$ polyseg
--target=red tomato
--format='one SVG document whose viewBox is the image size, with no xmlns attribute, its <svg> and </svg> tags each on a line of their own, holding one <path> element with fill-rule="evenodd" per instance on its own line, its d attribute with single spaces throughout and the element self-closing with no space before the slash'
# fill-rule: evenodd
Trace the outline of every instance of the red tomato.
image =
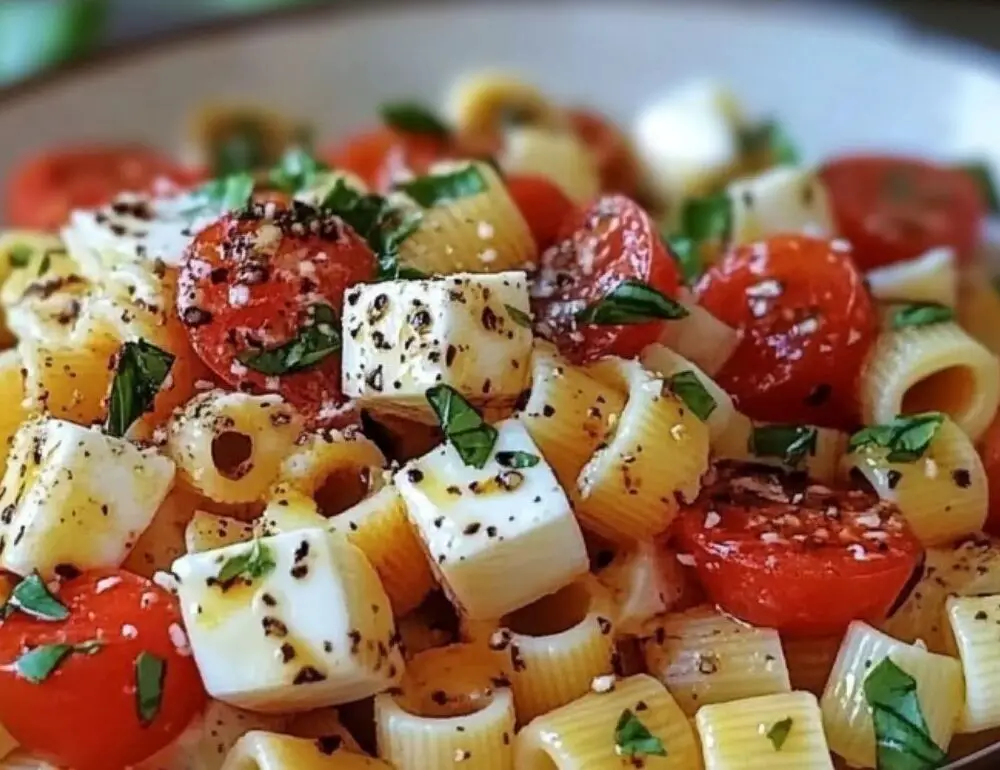
<svg viewBox="0 0 1000 770">
<path fill-rule="evenodd" d="M 265 374 L 240 363 L 239 354 L 276 348 L 297 338 L 304 326 L 311 325 L 314 307 L 328 304 L 339 319 L 345 288 L 375 277 L 375 258 L 367 243 L 337 217 L 325 216 L 312 207 L 296 203 L 291 209 L 271 204 L 254 203 L 249 209 L 225 216 L 198 234 L 189 248 L 181 272 L 178 289 L 178 311 L 198 355 L 224 381 L 233 386 L 258 392 L 276 391 L 300 411 L 312 426 L 343 424 L 340 355 L 334 352 L 311 366 L 281 374 Z"/>
<path fill-rule="evenodd" d="M 896 507 L 867 491 L 832 491 L 779 473 L 747 467 L 723 469 L 719 481 L 705 488 L 699 500 L 679 515 L 675 532 L 681 548 L 693 557 L 698 575 L 709 597 L 725 611 L 753 625 L 777 629 L 784 634 L 815 636 L 840 634 L 851 620 L 878 621 L 887 615 L 922 562 L 922 548 Z"/>
<path fill-rule="evenodd" d="M 116 770 L 139 762 L 172 742 L 202 708 L 206 699 L 200 677 L 183 635 L 180 610 L 174 597 L 151 582 L 125 571 L 106 570 L 86 573 L 61 585 L 56 597 L 71 611 L 68 620 L 55 622 L 36 619 L 17 611 L 0 625 L 0 721 L 24 748 L 42 755 L 58 765 L 79 770 Z M 51 644 L 80 644 L 97 639 L 102 645 L 93 653 L 71 652 L 45 680 L 36 684 L 18 674 L 11 665 L 28 649 Z M 145 725 L 137 709 L 136 662 L 143 651 L 165 662 L 160 708 Z"/>
<path fill-rule="evenodd" d="M 639 181 L 639 168 L 628 140 L 621 130 L 602 115 L 588 110 L 572 109 L 567 113 L 573 128 L 577 135 L 591 150 L 595 156 L 600 174 L 602 191 L 609 193 L 619 193 L 633 197 L 638 193 Z"/>
<path fill-rule="evenodd" d="M 558 186 L 543 177 L 530 175 L 508 176 L 506 183 L 508 190 L 528 224 L 541 252 L 556 242 L 562 224 L 573 211 L 574 205 Z"/>
<path fill-rule="evenodd" d="M 968 174 L 913 158 L 882 156 L 847 156 L 830 161 L 821 169 L 821 176 L 828 188 L 834 216 L 839 232 L 852 243 L 856 262 L 864 270 L 914 258 L 935 247 L 952 246 L 960 258 L 971 256 L 978 242 L 986 208 L 976 184 Z"/>
<path fill-rule="evenodd" d="M 625 279 L 639 280 L 670 297 L 676 297 L 681 283 L 677 266 L 666 250 L 649 215 L 635 202 L 621 195 L 603 196 L 588 207 L 574 210 L 560 228 L 558 242 L 542 254 L 540 269 L 531 290 L 537 333 L 554 341 L 565 355 L 579 363 L 606 355 L 635 356 L 647 345 L 657 340 L 666 320 L 627 325 L 577 324 L 576 314 L 609 293 Z"/>
<path fill-rule="evenodd" d="M 761 243 L 741 247 L 706 272 L 697 288 L 702 306 L 741 333 L 736 350 L 716 377 L 720 385 L 737 398 L 740 408 L 751 418 L 789 423 L 803 423 L 849 429 L 858 423 L 857 379 L 876 335 L 877 320 L 869 293 L 849 254 L 825 240 L 797 235 L 773 237 Z"/>
<path fill-rule="evenodd" d="M 1000 535 L 1000 413 L 998 413 L 994 420 L 980 441 L 979 452 L 987 475 L 989 495 L 989 508 L 985 529 L 994 534 Z"/>
<path fill-rule="evenodd" d="M 355 173 L 376 191 L 387 192 L 396 180 L 411 173 L 418 175 L 426 173 L 432 164 L 454 156 L 454 147 L 449 139 L 433 135 L 401 132 L 388 127 L 382 127 L 350 137 L 324 153 L 325 160 L 333 167 Z"/>
<path fill-rule="evenodd" d="M 198 171 L 185 169 L 169 158 L 141 145 L 119 145 L 106 147 L 92 146 L 72 147 L 31 157 L 19 165 L 7 182 L 6 194 L 7 202 L 6 216 L 11 226 L 55 231 L 65 223 L 71 210 L 78 208 L 92 208 L 105 204 L 123 191 L 148 191 L 158 179 L 165 179 L 183 186 L 199 181 Z"/>
</svg>

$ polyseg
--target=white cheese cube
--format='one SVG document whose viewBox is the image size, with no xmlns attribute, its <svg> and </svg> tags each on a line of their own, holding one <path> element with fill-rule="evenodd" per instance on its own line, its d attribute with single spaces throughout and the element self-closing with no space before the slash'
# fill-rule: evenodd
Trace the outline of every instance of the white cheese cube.
<svg viewBox="0 0 1000 770">
<path fill-rule="evenodd" d="M 469 619 L 495 619 L 557 590 L 589 570 L 583 536 L 562 488 L 522 423 L 512 418 L 496 425 L 499 435 L 492 456 L 481 470 L 465 464 L 453 446 L 448 442 L 406 465 L 395 477 L 396 485 L 450 596 Z M 525 457 L 538 462 L 526 468 Z"/>
<path fill-rule="evenodd" d="M 734 181 L 727 186 L 727 193 L 732 205 L 732 241 L 738 245 L 746 244 L 777 233 L 806 233 L 822 237 L 832 235 L 834 228 L 827 190 L 814 169 L 779 166 L 755 176 Z"/>
<path fill-rule="evenodd" d="M 389 601 L 375 571 L 361 551 L 342 537 L 318 528 L 290 532 L 182 557 L 172 567 L 179 581 L 178 593 L 190 643 L 208 694 L 234 706 L 263 713 L 298 712 L 363 699 L 387 688 L 398 682 L 404 667 Z M 241 557 L 257 564 L 273 563 L 273 567 L 244 573 L 234 578 L 220 571 L 233 559 Z"/>
<path fill-rule="evenodd" d="M 353 287 L 346 292 L 343 321 L 343 391 L 374 412 L 393 413 L 422 422 L 437 422 L 424 394 L 428 388 L 440 384 L 449 385 L 471 402 L 481 406 L 508 406 L 514 403 L 526 385 L 533 335 L 525 320 L 530 312 L 526 276 L 522 271 L 491 274 L 457 274 L 437 279 L 392 281 Z"/>
<path fill-rule="evenodd" d="M 142 450 L 125 440 L 102 434 L 98 429 L 46 417 L 24 423 L 16 435 L 0 490 L 0 568 L 25 576 L 35 570 L 49 577 L 65 566 L 82 570 L 120 565 L 172 487 L 175 471 L 174 462 L 149 450 Z"/>
</svg>

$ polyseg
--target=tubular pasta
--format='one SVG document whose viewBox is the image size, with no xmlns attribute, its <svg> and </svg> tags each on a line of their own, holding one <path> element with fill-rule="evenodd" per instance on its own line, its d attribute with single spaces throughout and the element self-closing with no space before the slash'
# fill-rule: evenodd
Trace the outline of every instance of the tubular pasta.
<svg viewBox="0 0 1000 770">
<path fill-rule="evenodd" d="M 334 741 L 312 740 L 259 731 L 251 731 L 241 738 L 227 756 L 221 770 L 391 770 L 390 766 L 378 760 L 346 750 Z"/>
<path fill-rule="evenodd" d="M 949 640 L 952 654 L 957 654 L 961 661 L 965 684 L 965 699 L 956 730 L 963 733 L 976 732 L 1000 727 L 1000 646 L 997 642 L 997 627 L 1000 623 L 1000 594 L 977 597 L 950 597 L 946 603 L 946 615 L 950 628 Z"/>
<path fill-rule="evenodd" d="M 954 250 L 949 247 L 934 248 L 915 259 L 874 269 L 865 274 L 873 297 L 884 302 L 923 302 L 940 304 L 954 308 L 958 303 L 958 275 L 956 270 Z"/>
<path fill-rule="evenodd" d="M 664 330 L 659 342 L 695 364 L 709 377 L 714 376 L 720 371 L 734 351 L 738 343 L 738 334 L 736 330 L 721 321 L 704 308 L 696 304 L 689 298 L 680 302 L 690 315 L 664 324 Z"/>
<path fill-rule="evenodd" d="M 446 101 L 446 112 L 460 134 L 473 139 L 491 139 L 500 134 L 505 124 L 515 115 L 519 123 L 558 129 L 565 125 L 566 118 L 537 88 L 519 79 L 515 74 L 499 71 L 481 71 L 465 75 L 453 84 Z"/>
<path fill-rule="evenodd" d="M 554 183 L 573 202 L 581 205 L 591 202 L 600 192 L 600 178 L 596 160 L 588 147 L 571 131 L 555 131 L 528 125 L 513 127 L 505 133 L 503 149 L 499 157 L 499 163 L 507 174 L 539 175 Z"/>
</svg>

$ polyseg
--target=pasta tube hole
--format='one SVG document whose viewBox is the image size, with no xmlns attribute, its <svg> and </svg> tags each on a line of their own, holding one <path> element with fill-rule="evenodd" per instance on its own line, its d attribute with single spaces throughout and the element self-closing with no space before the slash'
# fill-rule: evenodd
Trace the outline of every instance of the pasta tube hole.
<svg viewBox="0 0 1000 770">
<path fill-rule="evenodd" d="M 577 581 L 565 587 L 505 616 L 501 622 L 502 626 L 517 634 L 539 637 L 555 635 L 566 631 L 580 624 L 591 610 L 591 595 L 583 581 Z"/>
<path fill-rule="evenodd" d="M 974 371 L 965 366 L 954 366 L 936 372 L 914 383 L 904 394 L 901 413 L 911 414 L 929 411 L 943 411 L 956 418 L 961 418 L 972 406 L 975 400 L 977 382 Z"/>
<path fill-rule="evenodd" d="M 371 472 L 369 468 L 341 467 L 330 473 L 317 489 L 314 496 L 319 512 L 325 517 L 329 518 L 345 511 L 359 503 L 368 495 L 371 488 Z"/>
<path fill-rule="evenodd" d="M 484 649 L 469 644 L 456 644 L 426 651 L 414 657 L 409 663 L 395 700 L 398 706 L 414 716 L 426 718 L 450 718 L 468 716 L 482 711 L 492 705 L 495 689 L 508 685 L 501 669 L 492 656 Z"/>
<path fill-rule="evenodd" d="M 252 438 L 246 434 L 235 431 L 223 431 L 213 438 L 211 446 L 211 454 L 213 463 L 218 472 L 227 479 L 236 481 L 247 475 L 253 467 L 252 459 L 254 448 L 254 443 Z"/>
</svg>

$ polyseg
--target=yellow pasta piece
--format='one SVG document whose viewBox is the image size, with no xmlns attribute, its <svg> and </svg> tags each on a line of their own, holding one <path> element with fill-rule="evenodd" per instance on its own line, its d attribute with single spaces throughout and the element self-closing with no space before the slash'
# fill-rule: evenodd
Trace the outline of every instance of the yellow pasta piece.
<svg viewBox="0 0 1000 770">
<path fill-rule="evenodd" d="M 202 511 L 196 511 L 185 528 L 184 538 L 186 553 L 200 553 L 251 540 L 255 534 L 253 525 L 239 520 Z"/>
<path fill-rule="evenodd" d="M 946 616 L 950 627 L 949 643 L 950 651 L 961 659 L 965 685 L 965 699 L 956 731 L 968 733 L 1000 727 L 1000 648 L 997 631 L 1000 620 L 1000 594 L 977 597 L 950 597 L 946 603 Z"/>
<path fill-rule="evenodd" d="M 261 731 L 251 731 L 241 738 L 227 756 L 221 770 L 392 770 L 391 766 L 378 760 L 346 750 L 334 740 L 311 740 Z"/>
<path fill-rule="evenodd" d="M 615 627 L 617 635 L 638 635 L 647 621 L 670 610 L 682 595 L 688 578 L 683 567 L 677 560 L 677 553 L 661 543 L 638 543 L 634 549 L 624 550 L 616 554 L 608 566 L 596 573 L 595 578 L 609 590 L 614 607 Z"/>
<path fill-rule="evenodd" d="M 953 658 L 932 653 L 921 647 L 906 644 L 886 635 L 862 622 L 856 621 L 850 624 L 820 703 L 828 742 L 831 750 L 854 766 L 876 767 L 876 746 L 871 711 L 864 694 L 864 683 L 867 673 L 887 657 L 916 681 L 917 695 L 931 738 L 941 749 L 947 749 L 963 704 L 963 683 L 960 663 Z"/>
<path fill-rule="evenodd" d="M 322 740 L 329 746 L 336 745 L 346 751 L 361 754 L 365 753 L 359 744 L 340 720 L 338 708 L 329 707 L 292 715 L 289 719 L 286 730 L 289 734 L 295 737 Z"/>
<path fill-rule="evenodd" d="M 935 411 L 945 412 L 975 441 L 980 437 L 992 420 L 1000 400 L 1000 362 L 997 357 L 967 334 L 955 323 L 948 322 L 881 332 L 869 357 L 869 362 L 861 377 L 860 396 L 864 424 L 886 424 L 898 415 Z"/>
<path fill-rule="evenodd" d="M 963 267 L 959 274 L 958 320 L 961 326 L 975 339 L 996 355 L 1000 355 L 1000 294 L 994 286 L 992 271 L 981 261 Z"/>
<path fill-rule="evenodd" d="M 671 613 L 651 621 L 642 629 L 643 649 L 647 670 L 665 684 L 686 714 L 692 716 L 705 704 L 728 702 L 754 696 L 790 692 L 789 675 L 778 633 L 774 630 L 747 626 L 705 605 L 677 613 Z"/>
<path fill-rule="evenodd" d="M 542 176 L 552 182 L 571 200 L 580 205 L 589 203 L 599 195 L 601 182 L 596 159 L 585 143 L 570 131 L 557 131 L 528 125 L 513 127 L 505 133 L 503 148 L 498 158 L 501 168 L 508 174 L 522 174 Z"/>
<path fill-rule="evenodd" d="M 579 496 L 575 507 L 582 526 L 615 543 L 628 544 L 647 539 L 666 530 L 678 510 L 678 496 L 693 501 L 699 490 L 701 477 L 708 469 L 709 441 L 708 429 L 683 403 L 664 388 L 664 381 L 645 371 L 638 362 L 607 359 L 588 368 L 588 372 L 611 388 L 628 389 L 628 400 L 612 434 L 582 470 L 577 482 Z"/>
<path fill-rule="evenodd" d="M 10 447 L 13 437 L 21 423 L 29 417 L 29 410 L 24 406 L 25 392 L 21 354 L 15 349 L 0 351 L 0 402 L 4 405 L 0 413 L 0 467 L 5 467 L 10 451 Z"/>
<path fill-rule="evenodd" d="M 616 728 L 627 710 L 661 743 L 666 756 L 648 754 L 632 757 L 648 770 L 698 770 L 701 766 L 700 752 L 693 728 L 681 709 L 664 686 L 647 675 L 637 675 L 613 683 L 609 691 L 588 693 L 579 699 L 535 719 L 518 734 L 515 744 L 515 766 L 520 770 L 550 770 L 554 768 L 572 768 L 576 770 L 603 770 L 607 768 L 627 767 L 630 760 L 622 756 L 616 742 Z"/>
<path fill-rule="evenodd" d="M 481 71 L 465 75 L 453 85 L 446 100 L 446 112 L 460 134 L 473 139 L 491 139 L 500 134 L 513 117 L 520 124 L 527 124 L 558 129 L 566 124 L 566 117 L 540 90 L 511 73 L 499 71 Z"/>
<path fill-rule="evenodd" d="M 939 246 L 914 259 L 870 270 L 865 276 L 873 297 L 884 302 L 924 302 L 941 304 L 953 308 L 958 304 L 958 275 L 955 265 L 954 249 Z"/>
<path fill-rule="evenodd" d="M 255 142 L 255 150 L 259 152 L 254 168 L 265 169 L 277 162 L 285 148 L 297 144 L 308 136 L 308 126 L 292 120 L 285 114 L 257 104 L 227 104 L 213 101 L 200 106 L 189 116 L 187 145 L 185 153 L 193 164 L 212 166 L 222 150 L 229 143 L 247 141 L 242 138 L 249 134 Z"/>
<path fill-rule="evenodd" d="M 688 312 L 687 317 L 667 323 L 659 342 L 694 363 L 709 377 L 715 376 L 734 352 L 738 342 L 738 334 L 736 330 L 721 321 L 704 308 L 694 303 L 691 298 L 681 299 L 681 304 Z"/>
<path fill-rule="evenodd" d="M 492 273 L 523 269 L 534 263 L 537 255 L 537 246 L 526 222 L 496 171 L 490 165 L 481 162 L 438 164 L 431 168 L 430 176 L 468 171 L 476 172 L 483 181 L 484 191 L 452 199 L 422 210 L 418 228 L 401 243 L 399 251 L 401 263 L 429 274 L 478 273 Z"/>
<path fill-rule="evenodd" d="M 151 579 L 155 571 L 168 569 L 177 558 L 192 550 L 186 534 L 189 527 L 194 527 L 194 519 L 217 519 L 218 517 L 196 510 L 201 497 L 182 486 L 175 486 L 160 505 L 148 527 L 142 533 L 121 567 L 127 570 Z M 219 545 L 203 544 L 198 550 L 209 550 Z M 207 538 L 209 529 L 204 523 L 199 528 L 205 529 Z M 240 522 L 235 522 L 249 531 L 250 527 Z M 217 531 L 221 526 L 216 525 L 209 531 Z"/>
<path fill-rule="evenodd" d="M 792 691 L 807 691 L 819 697 L 823 692 L 837 656 L 841 642 L 841 636 L 830 637 L 782 638 L 781 642 Z"/>
<path fill-rule="evenodd" d="M 845 465 L 860 472 L 875 489 L 881 498 L 896 503 L 919 540 L 926 546 L 942 545 L 981 531 L 986 520 L 988 504 L 987 478 L 978 453 L 967 435 L 951 419 L 945 418 L 923 456 L 909 463 L 892 463 L 887 460 L 888 449 L 871 446 L 861 447 L 844 458 Z"/>
</svg>

